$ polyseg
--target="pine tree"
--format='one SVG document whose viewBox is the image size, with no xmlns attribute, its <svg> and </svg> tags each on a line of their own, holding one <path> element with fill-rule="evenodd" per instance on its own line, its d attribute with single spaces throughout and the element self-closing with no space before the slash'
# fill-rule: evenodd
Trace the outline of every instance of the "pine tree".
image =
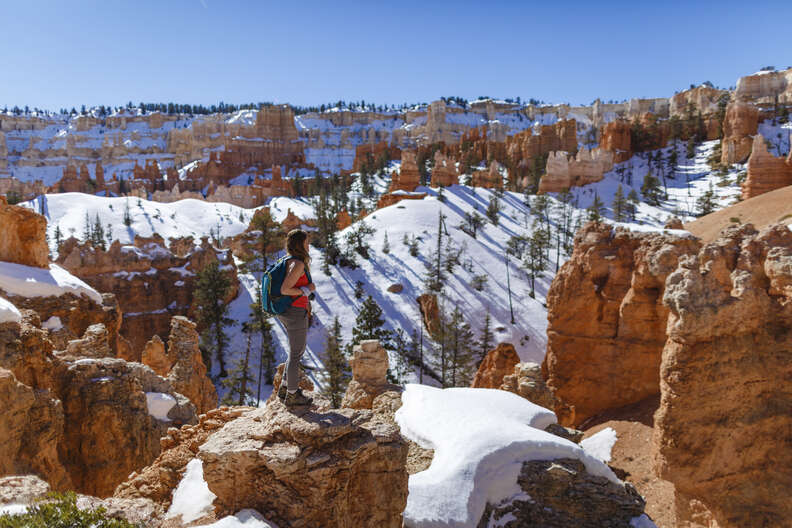
<svg viewBox="0 0 792 528">
<path fill-rule="evenodd" d="M 605 209 L 604 204 L 595 191 L 594 199 L 591 205 L 587 208 L 588 216 L 588 221 L 599 223 L 604 215 Z"/>
<path fill-rule="evenodd" d="M 325 351 L 325 374 L 327 382 L 324 388 L 324 393 L 330 398 L 333 408 L 339 408 L 350 377 L 348 371 L 348 363 L 342 351 L 341 325 L 336 315 L 330 334 L 328 333 Z"/>
<path fill-rule="evenodd" d="M 621 184 L 619 184 L 613 198 L 612 207 L 614 218 L 615 221 L 620 222 L 624 221 L 627 216 L 627 202 L 625 198 Z"/>
<path fill-rule="evenodd" d="M 641 192 L 645 199 L 650 205 L 659 206 L 661 197 L 659 186 L 659 181 L 652 174 L 650 170 L 645 177 L 641 187 Z"/>
<path fill-rule="evenodd" d="M 369 250 L 368 240 L 375 232 L 373 227 L 367 224 L 364 220 L 360 220 L 353 225 L 347 232 L 345 239 L 348 251 L 353 250 L 367 260 L 369 257 L 368 248 Z"/>
<path fill-rule="evenodd" d="M 470 233 L 473 238 L 476 238 L 477 232 L 483 225 L 484 221 L 482 217 L 478 213 L 474 211 L 475 212 L 465 212 L 465 222 L 466 226 Z"/>
<path fill-rule="evenodd" d="M 352 341 L 347 346 L 347 351 L 351 356 L 353 344 L 358 344 L 364 340 L 377 339 L 384 348 L 390 348 L 390 343 L 392 336 L 392 332 L 384 328 L 385 323 L 382 310 L 369 294 L 362 304 L 355 321 L 355 326 L 352 330 Z"/>
<path fill-rule="evenodd" d="M 54 238 L 56 247 L 56 251 L 59 251 L 61 244 L 63 240 L 63 235 L 59 225 L 56 224 L 56 227 L 54 233 Z"/>
<path fill-rule="evenodd" d="M 427 271 L 424 280 L 424 286 L 427 291 L 439 292 L 443 288 L 445 277 L 442 266 L 443 230 L 443 221 L 445 217 L 442 212 L 438 212 L 438 223 L 437 244 L 434 256 L 431 260 L 427 262 Z"/>
<path fill-rule="evenodd" d="M 528 272 L 531 284 L 531 289 L 530 296 L 535 299 L 535 280 L 546 270 L 545 247 L 549 242 L 545 231 L 539 225 L 536 219 L 533 225 L 533 233 L 529 240 L 528 249 L 523 263 Z"/>
<path fill-rule="evenodd" d="M 130 227 L 132 223 L 131 213 L 128 198 L 125 203 L 125 208 L 123 214 L 123 223 L 128 227 Z"/>
<path fill-rule="evenodd" d="M 633 189 L 631 189 L 627 197 L 627 214 L 631 221 L 636 221 L 637 211 L 638 205 L 640 202 L 637 192 Z"/>
<path fill-rule="evenodd" d="M 222 385 L 228 389 L 228 391 L 221 401 L 226 405 L 245 405 L 252 397 L 252 384 L 254 380 L 251 376 L 249 365 L 250 367 L 251 336 L 253 331 L 247 323 L 244 323 L 242 331 L 246 334 L 246 349 L 243 358 L 238 361 L 234 367 L 229 373 L 228 377 L 223 380 Z"/>
<path fill-rule="evenodd" d="M 708 190 L 703 193 L 697 200 L 697 205 L 698 211 L 697 216 L 701 217 L 711 213 L 716 209 L 716 195 L 711 181 L 710 181 Z"/>
<path fill-rule="evenodd" d="M 355 281 L 354 294 L 355 299 L 362 299 L 363 296 L 365 292 L 363 286 L 363 282 L 359 280 Z"/>
<path fill-rule="evenodd" d="M 492 331 L 491 320 L 490 314 L 488 309 L 484 322 L 479 340 L 477 342 L 478 353 L 476 358 L 476 368 L 481 363 L 489 351 L 493 349 L 494 341 L 494 335 Z"/>
<path fill-rule="evenodd" d="M 688 141 L 687 143 L 686 156 L 688 159 L 692 159 L 695 155 L 695 144 L 694 137 L 691 137 Z"/>
<path fill-rule="evenodd" d="M 233 325 L 235 321 L 227 316 L 229 308 L 224 300 L 231 286 L 230 278 L 221 271 L 217 262 L 212 262 L 204 267 L 198 274 L 194 294 L 197 310 L 197 321 L 201 330 L 201 348 L 204 361 L 207 366 L 211 366 L 212 354 L 217 359 L 220 369 L 220 377 L 227 377 L 225 366 L 225 353 L 229 344 L 229 339 L 225 331 L 226 327 Z"/>
<path fill-rule="evenodd" d="M 105 233 L 104 228 L 102 225 L 100 217 L 97 212 L 91 231 L 91 241 L 94 246 L 106 250 L 105 239 Z"/>
<path fill-rule="evenodd" d="M 254 267 L 251 271 L 262 271 L 266 270 L 269 264 L 267 256 L 267 252 L 270 247 L 280 248 L 283 242 L 284 234 L 280 224 L 274 221 L 270 213 L 268 208 L 263 208 L 254 215 L 250 225 L 250 229 L 258 232 L 256 243 L 260 257 L 260 264 Z"/>
<path fill-rule="evenodd" d="M 83 230 L 83 242 L 90 242 L 92 239 L 92 223 L 90 219 L 87 211 L 86 210 L 85 215 Z"/>
<path fill-rule="evenodd" d="M 411 350 L 415 348 L 416 333 L 414 331 L 412 337 L 412 342 L 408 342 L 404 335 L 404 331 L 400 327 L 394 332 L 393 347 L 393 351 L 396 357 L 396 361 L 389 368 L 387 375 L 389 383 L 398 384 L 403 383 L 410 370 L 410 362 L 408 358 Z"/>
<path fill-rule="evenodd" d="M 472 367 L 473 359 L 472 346 L 474 342 L 474 336 L 469 324 L 464 319 L 463 314 L 456 305 L 446 325 L 445 337 L 448 354 L 450 375 L 450 386 L 469 386 L 472 378 Z"/>
</svg>

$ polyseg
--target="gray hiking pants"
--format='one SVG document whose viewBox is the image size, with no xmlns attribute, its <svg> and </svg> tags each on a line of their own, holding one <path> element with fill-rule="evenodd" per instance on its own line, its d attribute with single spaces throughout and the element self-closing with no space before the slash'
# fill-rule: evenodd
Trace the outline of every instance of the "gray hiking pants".
<svg viewBox="0 0 792 528">
<path fill-rule="evenodd" d="M 295 391 L 299 388 L 300 361 L 305 349 L 306 345 L 308 326 L 308 313 L 306 309 L 299 307 L 289 306 L 284 313 L 277 316 L 285 328 L 289 341 L 290 348 L 285 373 L 287 386 L 287 390 L 291 391 Z"/>
</svg>

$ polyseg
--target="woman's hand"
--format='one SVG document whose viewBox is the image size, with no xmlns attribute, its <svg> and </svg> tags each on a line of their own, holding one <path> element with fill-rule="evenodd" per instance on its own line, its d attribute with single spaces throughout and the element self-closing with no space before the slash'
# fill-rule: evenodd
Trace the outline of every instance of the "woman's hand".
<svg viewBox="0 0 792 528">
<path fill-rule="evenodd" d="M 308 289 L 309 287 L 310 291 L 316 291 L 316 287 L 314 283 L 310 283 L 309 285 L 308 283 Z"/>
</svg>

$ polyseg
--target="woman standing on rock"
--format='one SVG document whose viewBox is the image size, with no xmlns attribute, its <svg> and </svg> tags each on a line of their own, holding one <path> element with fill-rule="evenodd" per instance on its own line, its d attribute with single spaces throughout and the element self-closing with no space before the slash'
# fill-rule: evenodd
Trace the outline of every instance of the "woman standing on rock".
<svg viewBox="0 0 792 528">
<path fill-rule="evenodd" d="M 312 398 L 304 395 L 299 387 L 300 361 L 305 349 L 310 315 L 310 306 L 309 297 L 313 297 L 316 288 L 311 279 L 308 233 L 300 229 L 294 229 L 287 234 L 285 248 L 290 258 L 287 265 L 287 274 L 281 286 L 281 294 L 291 296 L 294 300 L 278 318 L 285 328 L 289 341 L 290 348 L 287 363 L 278 393 L 278 397 L 288 406 L 306 406 L 311 404 Z"/>
</svg>

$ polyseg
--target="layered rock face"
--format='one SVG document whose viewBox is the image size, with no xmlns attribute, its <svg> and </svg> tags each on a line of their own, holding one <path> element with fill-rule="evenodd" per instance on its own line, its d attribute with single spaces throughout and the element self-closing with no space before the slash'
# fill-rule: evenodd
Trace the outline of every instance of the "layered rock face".
<svg viewBox="0 0 792 528">
<path fill-rule="evenodd" d="M 3 465 L 3 474 L 34 473 L 44 478 L 57 490 L 72 489 L 101 496 L 106 495 L 132 471 L 148 464 L 159 454 L 159 439 L 169 426 L 196 422 L 195 407 L 183 396 L 175 392 L 170 382 L 159 377 L 146 366 L 104 356 L 110 349 L 107 329 L 101 324 L 90 326 L 90 332 L 78 342 L 70 342 L 65 351 L 55 353 L 47 332 L 39 328 L 40 319 L 34 312 L 24 311 L 24 322 L 0 324 L 0 368 L 2 372 L 1 408 L 6 408 L 8 428 L 1 431 L 9 440 L 2 445 L 2 460 L 12 461 L 10 466 Z M 149 392 L 168 406 L 152 411 Z"/>
<path fill-rule="evenodd" d="M 389 365 L 387 351 L 380 344 L 378 340 L 366 340 L 353 347 L 353 357 L 350 361 L 352 372 L 352 379 L 348 385 L 341 405 L 348 408 L 361 409 L 371 409 L 375 398 L 386 391 L 398 391 L 400 387 L 392 385 L 387 382 L 387 374 Z"/>
<path fill-rule="evenodd" d="M 397 191 L 413 192 L 420 183 L 420 174 L 417 164 L 416 153 L 413 151 L 402 151 L 401 156 L 401 165 L 399 173 L 394 172 L 391 178 L 391 182 L 388 191 L 390 193 Z"/>
<path fill-rule="evenodd" d="M 503 382 L 504 377 L 513 373 L 515 365 L 519 363 L 520 359 L 513 345 L 509 343 L 499 343 L 494 350 L 489 351 L 481 363 L 471 385 L 474 388 L 500 388 Z"/>
<path fill-rule="evenodd" d="M 171 424 L 196 423 L 195 407 L 183 396 L 174 391 L 171 384 L 143 365 L 110 358 L 93 360 L 76 358 L 72 361 L 66 360 L 66 368 L 58 390 L 64 411 L 64 443 L 59 448 L 65 466 L 76 489 L 82 492 L 102 497 L 111 494 L 117 485 L 129 474 L 153 461 L 160 453 L 159 439 Z M 173 403 L 166 420 L 155 419 L 149 412 L 148 393 L 166 394 Z"/>
<path fill-rule="evenodd" d="M 29 266 L 44 268 L 49 267 L 49 251 L 46 240 L 46 218 L 26 208 L 7 204 L 5 197 L 0 196 L 0 247 L 0 261 L 4 261 Z"/>
<path fill-rule="evenodd" d="M 561 424 L 575 426 L 602 411 L 634 403 L 659 392 L 659 365 L 665 338 L 665 328 L 668 310 L 662 303 L 665 279 L 676 267 L 680 256 L 694 254 L 700 247 L 696 239 L 661 233 L 636 233 L 620 228 L 590 223 L 577 233 L 572 257 L 562 267 L 552 282 L 548 295 L 548 348 L 542 367 L 544 376 L 557 400 L 555 411 Z"/>
<path fill-rule="evenodd" d="M 754 138 L 750 156 L 748 160 L 747 177 L 741 185 L 742 189 L 742 199 L 746 200 L 750 198 L 785 186 L 792 185 L 792 152 L 786 159 L 774 156 L 768 152 L 765 140 L 761 134 L 757 134 Z"/>
<path fill-rule="evenodd" d="M 193 293 L 196 276 L 208 263 L 217 262 L 231 277 L 232 288 L 226 301 L 232 300 L 237 294 L 236 268 L 229 250 L 217 250 L 204 238 L 198 246 L 191 240 L 173 240 L 169 247 L 160 236 L 155 234 L 152 238 L 136 237 L 132 245 L 123 246 L 116 240 L 107 251 L 94 247 L 90 242 L 80 243 L 72 237 L 60 247 L 58 263 L 99 291 L 112 292 L 119 301 L 124 314 L 120 332 L 130 341 L 133 353 L 129 359 L 140 360 L 140 355 L 148 340 L 155 334 L 163 340 L 167 339 L 173 314 L 193 316 Z"/>
<path fill-rule="evenodd" d="M 215 507 L 219 514 L 235 512 L 243 508 L 252 508 L 267 513 L 268 518 L 281 526 L 364 527 L 402 527 L 402 511 L 406 507 L 408 475 L 406 469 L 407 446 L 396 425 L 365 410 L 341 409 L 325 412 L 312 409 L 300 415 L 291 413 L 279 402 L 274 402 L 265 408 L 253 410 L 228 423 L 202 444 L 197 454 L 204 464 L 204 477 L 211 491 L 216 494 Z"/>
<path fill-rule="evenodd" d="M 714 113 L 718 110 L 718 106 L 721 99 L 730 95 L 728 90 L 722 90 L 708 86 L 702 85 L 691 89 L 680 92 L 671 97 L 669 101 L 669 115 L 678 117 L 685 116 L 688 112 L 689 108 L 693 108 L 705 115 Z"/>
<path fill-rule="evenodd" d="M 583 148 L 574 156 L 569 155 L 565 152 L 551 152 L 547 159 L 546 172 L 541 179 L 538 192 L 559 192 L 575 186 L 580 186 L 600 181 L 606 172 L 613 168 L 614 160 L 614 155 L 611 151 L 598 148 L 591 150 Z"/>
<path fill-rule="evenodd" d="M 454 159 L 450 159 L 438 150 L 435 154 L 434 159 L 434 163 L 431 175 L 431 182 L 433 187 L 440 187 L 454 185 L 459 183 L 459 176 Z"/>
<path fill-rule="evenodd" d="M 724 133 L 722 144 L 722 155 L 721 162 L 725 165 L 744 162 L 751 153 L 752 141 L 752 136 L 757 133 L 759 118 L 759 111 L 757 107 L 750 103 L 738 100 L 728 105 L 723 127 Z"/>
<path fill-rule="evenodd" d="M 173 492 L 181 480 L 188 462 L 194 458 L 199 446 L 205 442 L 207 438 L 229 422 L 237 418 L 253 408 L 236 406 L 213 409 L 200 416 L 197 424 L 176 428 L 170 428 L 160 440 L 162 452 L 150 465 L 131 474 L 129 478 L 117 486 L 113 496 L 120 499 L 149 499 L 162 506 L 164 511 L 170 506 Z"/>
<path fill-rule="evenodd" d="M 369 168 L 381 160 L 389 160 L 400 159 L 401 155 L 400 148 L 393 146 L 389 146 L 387 142 L 383 141 L 378 142 L 358 145 L 355 149 L 355 156 L 353 164 L 352 172 L 360 172 L 367 164 Z"/>
<path fill-rule="evenodd" d="M 625 120 L 616 120 L 606 124 L 602 129 L 600 136 L 600 148 L 614 153 L 614 162 L 619 163 L 627 160 L 632 155 L 631 138 L 631 127 L 629 122 Z"/>
<path fill-rule="evenodd" d="M 788 352 L 792 346 L 792 303 L 792 232 L 784 225 L 774 225 L 758 233 L 749 225 L 725 230 L 720 239 L 703 247 L 697 254 L 681 258 L 679 268 L 668 277 L 663 299 L 669 309 L 668 340 L 664 348 L 660 373 L 661 405 L 655 416 L 655 464 L 660 476 L 674 483 L 678 494 L 678 505 L 694 498 L 701 501 L 721 527 L 780 526 L 787 524 L 792 512 L 787 492 L 792 486 L 792 423 L 790 383 L 792 370 Z"/>
<path fill-rule="evenodd" d="M 199 347 L 200 337 L 193 322 L 182 316 L 174 316 L 171 320 L 171 325 L 167 353 L 161 339 L 156 334 L 144 349 L 143 363 L 147 364 L 159 375 L 171 382 L 175 391 L 187 397 L 195 406 L 198 414 L 202 414 L 217 407 L 218 398 L 216 389 L 207 375 L 207 369 L 203 361 Z"/>
<path fill-rule="evenodd" d="M 782 71 L 764 72 L 740 78 L 737 82 L 735 94 L 735 98 L 739 100 L 752 100 L 759 104 L 773 105 L 777 99 L 779 103 L 786 104 L 792 104 L 792 69 L 787 69 Z"/>
</svg>

